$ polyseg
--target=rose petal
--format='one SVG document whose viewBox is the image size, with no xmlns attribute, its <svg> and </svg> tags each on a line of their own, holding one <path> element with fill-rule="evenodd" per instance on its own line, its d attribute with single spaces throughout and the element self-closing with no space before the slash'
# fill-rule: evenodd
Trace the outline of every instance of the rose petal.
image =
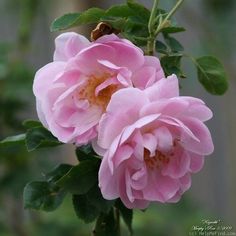
<svg viewBox="0 0 236 236">
<path fill-rule="evenodd" d="M 83 36 L 73 32 L 68 32 L 60 35 L 55 39 L 55 43 L 56 47 L 54 54 L 54 61 L 67 61 L 72 57 L 73 57 L 79 53 L 82 49 L 88 47 L 90 44 L 90 42 Z"/>
</svg>

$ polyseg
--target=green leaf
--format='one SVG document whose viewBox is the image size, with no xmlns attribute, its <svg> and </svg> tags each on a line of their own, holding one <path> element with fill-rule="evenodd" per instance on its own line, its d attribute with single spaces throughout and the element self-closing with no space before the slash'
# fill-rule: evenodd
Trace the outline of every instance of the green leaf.
<svg viewBox="0 0 236 236">
<path fill-rule="evenodd" d="M 119 222 L 118 224 L 119 220 L 117 218 L 117 214 L 115 214 L 113 207 L 109 212 L 108 214 L 101 213 L 98 218 L 96 222 L 95 228 L 93 232 L 94 235 L 99 236 L 118 236 L 120 235 Z"/>
<path fill-rule="evenodd" d="M 104 16 L 107 17 L 107 16 L 116 17 L 122 17 L 126 18 L 130 16 L 133 16 L 134 15 L 134 11 L 128 6 L 126 4 L 122 4 L 120 5 L 116 5 L 111 7 L 107 10 L 106 11 Z"/>
<path fill-rule="evenodd" d="M 73 195 L 73 205 L 77 216 L 81 219 L 86 223 L 88 223 L 94 221 L 97 216 L 102 212 L 104 213 L 108 213 L 113 205 L 115 201 L 109 201 L 103 198 L 97 183 L 96 182 L 92 188 L 91 188 L 87 194 L 79 195 Z"/>
<path fill-rule="evenodd" d="M 125 25 L 127 21 L 127 19 L 126 18 L 118 17 L 105 16 L 100 19 L 101 22 L 105 22 L 112 26 L 113 28 L 118 30 L 123 31 Z"/>
<path fill-rule="evenodd" d="M 172 52 L 179 52 L 184 51 L 184 47 L 181 45 L 179 41 L 174 38 L 167 35 L 164 36 L 165 41 L 170 48 Z"/>
<path fill-rule="evenodd" d="M 129 17 L 124 27 L 122 34 L 128 39 L 138 46 L 145 46 L 147 42 L 147 39 L 149 35 L 147 24 L 140 21 L 138 17 Z"/>
<path fill-rule="evenodd" d="M 123 219 L 129 230 L 131 236 L 132 235 L 133 235 L 132 223 L 133 215 L 133 210 L 131 209 L 126 208 L 123 203 L 122 203 L 120 199 L 119 198 L 116 202 L 116 206 L 119 210 Z"/>
<path fill-rule="evenodd" d="M 36 127 L 28 130 L 27 129 L 26 138 L 26 144 L 28 151 L 32 151 L 37 149 L 40 148 L 47 147 L 51 147 L 61 145 L 63 144 L 57 140 L 57 138 L 52 135 L 48 130 L 43 127 Z"/>
<path fill-rule="evenodd" d="M 64 30 L 74 26 L 77 21 L 81 15 L 81 13 L 69 13 L 67 14 L 66 14 L 54 20 L 51 26 L 51 31 L 55 31 Z"/>
<path fill-rule="evenodd" d="M 84 195 L 73 195 L 73 203 L 74 209 L 76 213 L 77 217 L 84 221 L 85 223 L 89 223 L 92 222 L 98 217 L 99 213 L 98 209 L 95 207 L 93 205 L 88 199 L 87 195 L 86 194 Z"/>
<path fill-rule="evenodd" d="M 87 194 L 87 198 L 88 198 L 90 202 L 93 206 L 94 207 L 100 211 L 98 212 L 108 213 L 113 205 L 114 205 L 114 201 L 112 200 L 108 200 L 104 199 L 101 193 L 101 191 L 98 185 L 98 183 L 95 183 L 93 187 L 91 188 Z"/>
<path fill-rule="evenodd" d="M 22 123 L 24 127 L 28 128 L 31 129 L 29 128 L 42 127 L 43 126 L 41 122 L 34 120 L 28 119 L 24 121 L 22 122 L 24 123 Z"/>
<path fill-rule="evenodd" d="M 205 56 L 198 58 L 194 61 L 197 67 L 198 79 L 200 82 L 208 92 L 214 95 L 221 95 L 225 93 L 227 91 L 228 87 L 227 76 L 225 72 L 224 68 L 220 61 L 216 58 L 211 56 Z"/>
<path fill-rule="evenodd" d="M 102 9 L 98 8 L 91 8 L 81 13 L 70 13 L 58 18 L 52 23 L 51 27 L 51 31 L 53 31 L 64 30 L 72 27 L 79 26 L 84 24 L 88 24 L 97 23 L 100 19 L 105 13 L 106 12 Z"/>
<path fill-rule="evenodd" d="M 168 54 L 169 52 L 168 51 L 168 47 L 162 42 L 157 40 L 156 43 L 156 51 L 163 54 Z"/>
<path fill-rule="evenodd" d="M 73 195 L 72 199 L 75 212 L 78 218 L 79 218 L 85 222 L 85 223 L 89 223 L 92 222 L 98 217 L 99 213 L 98 209 L 94 208 L 93 204 L 88 200 L 87 195 Z"/>
<path fill-rule="evenodd" d="M 179 77 L 185 77 L 185 76 L 182 71 L 181 66 L 181 61 L 182 55 L 172 55 L 170 56 L 163 56 L 161 59 L 161 64 L 166 76 L 173 75 L 171 74 L 175 74 Z"/>
<path fill-rule="evenodd" d="M 93 150 L 91 146 L 92 145 L 87 144 L 89 145 L 86 145 L 76 148 L 76 154 L 77 158 L 80 162 L 83 161 L 90 160 L 96 158 L 96 156 L 95 158 L 96 154 Z"/>
<path fill-rule="evenodd" d="M 4 140 L 0 141 L 0 147 L 6 147 L 13 146 L 21 144 L 24 144 L 26 136 L 25 134 L 21 134 L 17 135 L 5 138 Z"/>
<path fill-rule="evenodd" d="M 134 2 L 130 2 L 132 1 L 128 2 L 127 3 L 127 4 L 130 8 L 131 9 L 135 12 L 135 16 L 137 16 L 143 20 L 147 22 L 149 21 L 150 15 L 150 10 L 145 7 L 141 4 Z"/>
<path fill-rule="evenodd" d="M 47 182 L 40 181 L 36 181 L 30 183 L 25 186 L 23 195 L 24 201 L 24 208 L 27 209 L 31 209 L 48 211 L 52 211 L 59 207 L 59 206 L 62 202 L 66 194 L 66 192 L 58 187 Z"/>
<path fill-rule="evenodd" d="M 92 160 L 88 160 L 80 162 L 77 166 L 73 167 L 67 174 L 58 181 L 57 182 L 58 185 L 61 186 L 72 193 L 73 194 L 84 194 L 88 192 L 93 186 L 97 181 L 98 169 L 99 169 L 100 161 L 99 159 L 96 159 Z"/>
<path fill-rule="evenodd" d="M 57 181 L 69 172 L 73 166 L 69 164 L 61 164 L 57 166 L 56 166 L 53 170 L 45 175 L 46 178 L 48 182 L 53 182 L 55 183 Z"/>
<path fill-rule="evenodd" d="M 172 26 L 164 28 L 161 30 L 162 33 L 167 34 L 177 33 L 186 31 L 186 29 L 182 27 L 175 26 Z"/>
</svg>

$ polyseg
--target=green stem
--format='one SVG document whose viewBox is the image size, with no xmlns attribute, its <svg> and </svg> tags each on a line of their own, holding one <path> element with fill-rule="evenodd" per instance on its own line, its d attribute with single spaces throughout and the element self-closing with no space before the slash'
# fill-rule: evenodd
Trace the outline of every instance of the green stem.
<svg viewBox="0 0 236 236">
<path fill-rule="evenodd" d="M 177 10 L 182 4 L 184 1 L 185 0 L 179 0 L 176 4 L 168 14 L 158 27 L 155 32 L 156 37 L 160 31 L 165 27 L 168 22 L 168 21 L 174 14 Z"/>
<path fill-rule="evenodd" d="M 158 8 L 159 0 L 154 0 L 154 2 L 151 12 L 148 24 L 149 33 L 152 34 L 153 34 L 153 27 L 155 23 L 156 11 Z"/>
<path fill-rule="evenodd" d="M 151 12 L 148 24 L 149 36 L 147 43 L 147 55 L 153 55 L 155 51 L 155 30 L 154 32 L 155 22 L 156 12 L 158 8 L 159 0 L 154 0 L 153 6 Z"/>
<path fill-rule="evenodd" d="M 155 42 L 156 38 L 159 33 L 168 23 L 168 21 L 173 15 L 181 5 L 184 1 L 185 0 L 179 0 L 168 14 L 164 19 L 165 20 L 160 19 L 157 29 L 155 29 L 157 21 L 156 17 L 156 13 L 158 8 L 159 0 L 154 0 L 154 3 L 151 12 L 150 18 L 148 23 L 149 37 L 147 43 L 147 55 L 154 55 L 155 49 Z"/>
<path fill-rule="evenodd" d="M 151 37 L 150 36 L 147 42 L 147 50 L 146 54 L 149 55 L 154 55 L 155 49 L 155 38 Z"/>
</svg>

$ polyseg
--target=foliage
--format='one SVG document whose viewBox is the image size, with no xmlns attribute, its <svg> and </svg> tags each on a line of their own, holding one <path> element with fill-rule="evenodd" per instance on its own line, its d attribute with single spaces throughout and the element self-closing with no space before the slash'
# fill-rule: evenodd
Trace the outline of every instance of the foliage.
<svg viewBox="0 0 236 236">
<path fill-rule="evenodd" d="M 184 53 L 184 47 L 175 37 L 175 33 L 180 33 L 186 31 L 183 27 L 179 26 L 172 22 L 171 17 L 165 10 L 155 7 L 150 11 L 142 5 L 133 1 L 127 1 L 127 4 L 116 5 L 106 10 L 98 8 L 91 8 L 83 12 L 70 13 L 56 19 L 51 26 L 52 31 L 64 30 L 88 24 L 97 24 L 100 22 L 105 22 L 109 24 L 123 36 L 145 50 L 146 54 L 153 54 L 156 52 L 160 54 L 160 61 L 166 76 L 170 75 L 174 73 L 180 78 L 186 77 L 182 67 L 182 59 L 185 57 L 191 59 L 196 67 L 199 81 L 209 93 L 216 95 L 221 95 L 225 93 L 228 87 L 227 76 L 221 63 L 214 56 L 203 56 L 196 59 Z M 105 200 L 102 195 L 98 186 L 98 171 L 100 164 L 100 158 L 94 152 L 91 146 L 87 145 L 76 149 L 76 153 L 78 164 L 74 166 L 66 164 L 61 164 L 45 175 L 43 180 L 31 182 L 25 186 L 24 193 L 24 207 L 30 209 L 48 211 L 53 211 L 59 207 L 68 193 L 72 196 L 72 201 L 76 215 L 87 224 L 97 219 L 94 231 L 94 235 L 119 235 L 119 215 L 120 213 L 130 233 L 133 234 L 132 225 L 132 220 L 133 214 L 132 210 L 125 208 L 120 200 L 112 201 Z M 3 139 L 0 143 L 0 148 L 6 150 L 25 144 L 28 151 L 34 151 L 41 148 L 47 148 L 62 145 L 41 123 L 33 120 L 27 120 L 22 125 L 27 129 L 24 134 L 20 128 L 20 134 Z M 8 85 L 5 79 L 9 77 L 16 78 L 20 74 L 25 75 L 26 78 L 32 78 L 32 73 L 24 66 L 19 62 L 14 62 L 9 66 L 6 61 L 0 59 L 0 84 L 3 80 L 7 89 Z M 11 94 L 4 97 L 0 100 L 1 108 L 11 105 L 13 113 L 22 107 L 21 102 L 16 99 L 11 100 L 5 99 L 8 97 L 15 98 Z M 7 124 L 20 127 L 18 120 L 10 114 L 6 114 L 0 113 L 0 119 Z M 28 41 L 29 35 L 23 29 L 20 34 L 21 41 Z M 26 88 L 31 85 L 27 79 L 27 86 L 22 86 Z M 15 69 L 8 70 L 10 66 Z M 158 36 L 162 35 L 162 39 Z"/>
</svg>

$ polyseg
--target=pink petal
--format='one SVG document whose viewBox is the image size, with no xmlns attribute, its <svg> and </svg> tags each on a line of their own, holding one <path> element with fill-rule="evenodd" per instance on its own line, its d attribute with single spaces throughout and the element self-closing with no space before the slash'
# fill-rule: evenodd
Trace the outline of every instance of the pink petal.
<svg viewBox="0 0 236 236">
<path fill-rule="evenodd" d="M 206 106 L 202 100 L 192 97 L 181 97 L 182 100 L 188 101 L 189 105 L 188 109 L 181 114 L 184 116 L 189 116 L 197 118 L 203 122 L 208 120 L 212 118 L 213 115 L 211 110 Z"/>
<path fill-rule="evenodd" d="M 136 87 L 140 89 L 144 89 L 149 86 L 150 86 L 156 82 L 156 68 L 152 67 L 144 66 L 146 67 L 142 67 L 134 73 L 133 77 L 132 81 L 133 80 L 134 87 Z"/>
<path fill-rule="evenodd" d="M 157 82 L 152 86 L 147 88 L 145 91 L 150 101 L 158 101 L 159 99 L 170 98 L 179 96 L 179 89 L 178 80 L 175 74 L 172 75 L 162 79 Z"/>
<path fill-rule="evenodd" d="M 160 79 L 165 78 L 165 75 L 160 63 L 160 61 L 157 57 L 149 56 L 145 56 L 145 59 L 144 66 L 148 66 L 152 67 L 156 69 L 155 77 L 155 81 L 159 81 Z M 150 82 L 148 82 L 146 87 L 147 87 L 151 86 Z"/>
<path fill-rule="evenodd" d="M 95 127 L 94 127 L 90 129 L 81 134 L 76 136 L 74 140 L 76 141 L 74 141 L 77 146 L 85 145 L 89 143 L 89 142 L 95 138 L 96 138 L 97 134 Z"/>
<path fill-rule="evenodd" d="M 143 92 L 137 89 L 133 88 L 125 88 L 127 89 L 122 89 L 118 91 L 113 94 L 109 104 L 108 104 L 106 112 L 102 117 L 100 121 L 98 135 L 98 145 L 104 148 L 108 148 L 111 144 L 115 137 L 119 135 L 123 129 L 125 127 L 134 122 L 138 117 L 140 108 L 147 102 L 147 99 L 143 96 Z"/>
<path fill-rule="evenodd" d="M 92 140 L 92 145 L 93 149 L 99 156 L 103 157 L 105 155 L 106 151 L 106 149 L 101 148 L 97 143 L 97 139 L 93 139 L 95 140 Z"/>
<path fill-rule="evenodd" d="M 169 203 L 175 203 L 179 201 L 183 193 L 188 190 L 191 186 L 191 178 L 190 174 L 187 174 L 179 179 L 180 185 L 180 189 L 178 191 L 172 198 L 167 201 Z"/>
<path fill-rule="evenodd" d="M 41 102 L 36 98 L 36 108 L 38 117 L 40 121 L 43 125 L 44 127 L 48 129 L 48 124 L 45 117 L 44 113 L 41 106 Z"/>
<path fill-rule="evenodd" d="M 122 146 L 121 145 L 115 154 L 116 155 L 112 158 L 113 160 L 114 168 L 118 168 L 121 163 L 130 158 L 133 153 L 133 148 L 132 148 L 128 145 L 123 145 Z"/>
<path fill-rule="evenodd" d="M 119 195 L 122 201 L 126 207 L 132 209 L 132 208 L 145 209 L 149 205 L 149 201 L 148 201 L 145 199 L 133 199 L 135 200 L 131 202 L 128 197 L 126 186 L 128 184 L 129 186 L 129 181 L 127 184 L 126 181 L 125 174 L 120 174 L 119 183 Z M 130 180 L 128 179 L 127 179 L 128 181 Z"/>
<path fill-rule="evenodd" d="M 195 118 L 185 117 L 186 118 L 182 118 L 182 122 L 189 128 L 194 135 L 200 141 L 197 141 L 193 139 L 186 134 L 186 132 L 183 132 L 181 136 L 182 145 L 185 149 L 200 155 L 209 155 L 213 152 L 214 148 L 212 140 L 211 135 L 208 129 L 202 122 Z"/>
<path fill-rule="evenodd" d="M 180 97 L 176 97 L 168 99 L 163 99 L 158 101 L 152 102 L 144 107 L 143 107 L 141 111 L 140 110 L 141 115 L 147 115 L 156 113 L 160 113 L 163 115 L 172 116 L 176 117 L 180 116 L 188 109 L 189 103 Z"/>
<path fill-rule="evenodd" d="M 147 184 L 147 174 L 148 176 L 147 170 L 145 164 L 143 167 L 134 173 L 131 177 L 131 183 L 130 183 L 133 189 L 138 190 L 142 190 Z"/>
<path fill-rule="evenodd" d="M 67 61 L 71 58 L 78 54 L 82 49 L 88 47 L 91 43 L 83 36 L 73 32 L 68 32 L 60 35 L 55 39 L 55 43 L 56 47 L 54 55 L 54 61 Z"/>
<path fill-rule="evenodd" d="M 118 84 L 117 79 L 114 77 L 106 80 L 98 86 L 96 87 L 95 91 L 95 95 L 98 96 L 99 92 L 106 88 L 107 87 L 114 84 L 114 85 L 117 84 Z"/>
<path fill-rule="evenodd" d="M 94 42 L 96 43 L 107 43 L 111 41 L 121 41 L 121 39 L 115 34 L 108 34 L 110 35 L 105 35 L 99 38 Z"/>
<path fill-rule="evenodd" d="M 137 129 L 137 130 L 142 128 L 146 126 L 146 125 L 150 125 L 153 121 L 157 120 L 157 118 L 161 115 L 159 114 L 153 114 L 155 115 L 151 115 L 143 117 L 138 120 L 132 125 L 128 126 L 123 130 L 121 138 L 120 143 L 121 144 L 125 142 L 126 142 L 133 132 Z"/>
<path fill-rule="evenodd" d="M 147 133 L 143 135 L 143 141 L 142 143 L 144 147 L 145 148 L 150 151 L 150 155 L 153 156 L 155 155 L 155 153 L 157 146 L 157 141 L 156 137 L 152 134 L 151 133 Z"/>
<path fill-rule="evenodd" d="M 160 150 L 166 152 L 170 150 L 172 148 L 173 144 L 173 139 L 172 135 L 169 130 L 164 126 L 162 126 L 157 129 L 154 130 L 154 133 L 157 140 L 158 150 Z"/>
<path fill-rule="evenodd" d="M 127 68 L 125 67 L 121 67 L 117 66 L 109 61 L 105 60 L 99 60 L 97 61 L 107 69 L 109 70 L 109 73 L 114 74 L 114 78 L 116 75 L 116 77 L 118 81 L 122 86 L 127 87 L 134 86 L 132 85 L 131 76 L 132 72 Z"/>
<path fill-rule="evenodd" d="M 191 186 L 191 175 L 188 173 L 179 179 L 181 186 L 181 192 L 183 193 L 188 190 Z"/>
<path fill-rule="evenodd" d="M 44 99 L 46 94 L 48 90 L 51 86 L 53 82 L 53 80 L 63 72 L 65 65 L 65 63 L 63 62 L 53 62 L 46 65 L 39 70 L 37 72 L 35 76 L 33 87 L 33 91 L 35 96 L 39 99 Z"/>
<path fill-rule="evenodd" d="M 200 141 L 189 128 L 190 127 L 188 127 L 180 120 L 170 116 L 161 116 L 159 119 L 159 121 L 161 121 L 167 124 L 172 125 L 180 128 L 178 129 L 183 132 L 183 133 L 187 135 L 197 142 L 201 142 Z"/>
<path fill-rule="evenodd" d="M 109 166 L 108 167 L 107 157 L 105 156 L 102 161 L 99 171 L 99 185 L 102 194 L 105 199 L 110 200 L 115 199 L 119 197 L 119 193 L 117 180 L 116 176 L 115 176 L 111 174 Z"/>
<path fill-rule="evenodd" d="M 111 60 L 112 63 L 120 67 L 126 67 L 130 69 L 128 70 L 134 71 L 140 67 L 144 64 L 144 58 L 142 50 L 134 45 L 130 45 L 121 41 L 122 42 L 116 41 L 112 41 L 107 44 L 111 46 L 117 51 L 115 53 L 116 55 L 114 59 L 115 60 Z"/>
<path fill-rule="evenodd" d="M 95 43 L 90 46 L 80 51 L 80 53 L 76 55 L 76 56 L 71 63 L 70 68 L 73 64 L 74 66 L 72 67 L 78 67 L 81 72 L 86 75 L 97 74 L 98 76 L 100 71 L 100 73 L 105 70 L 103 70 L 104 66 L 102 66 L 99 62 L 99 61 L 104 60 L 110 61 L 114 61 L 116 57 L 116 50 L 112 47 L 108 45 L 104 44 L 101 44 Z M 100 75 L 102 76 L 104 74 L 103 73 Z"/>
<path fill-rule="evenodd" d="M 167 166 L 164 166 L 162 170 L 162 174 L 165 176 L 168 176 L 172 178 L 177 179 L 184 176 L 189 170 L 190 162 L 190 158 L 187 152 L 180 150 L 183 148 L 178 148 L 180 149 L 174 150 L 174 155 L 172 156 L 170 156 L 170 161 Z"/>
<path fill-rule="evenodd" d="M 155 170 L 154 171 L 150 171 L 149 176 L 148 183 L 146 187 L 143 190 L 144 199 L 151 201 L 167 202 L 165 201 L 167 201 L 175 195 L 179 188 L 179 184 L 178 181 L 167 176 L 163 176 Z"/>
<path fill-rule="evenodd" d="M 196 173 L 200 171 L 202 168 L 203 167 L 205 158 L 203 156 L 193 153 L 189 153 L 189 155 L 191 158 L 190 164 L 189 168 L 192 173 Z"/>
</svg>

